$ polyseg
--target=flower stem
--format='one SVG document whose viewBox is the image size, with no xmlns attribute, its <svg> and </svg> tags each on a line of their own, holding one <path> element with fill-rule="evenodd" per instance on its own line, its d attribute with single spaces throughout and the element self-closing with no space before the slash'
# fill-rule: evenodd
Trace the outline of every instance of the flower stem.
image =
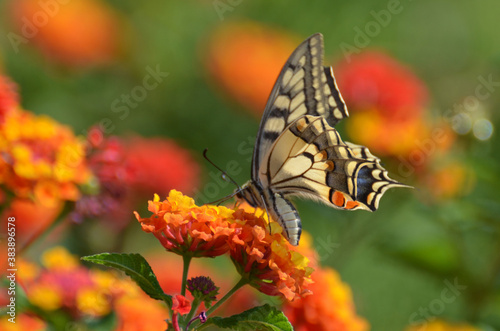
<svg viewBox="0 0 500 331">
<path fill-rule="evenodd" d="M 212 313 L 223 303 L 230 297 L 239 289 L 245 285 L 248 284 L 248 279 L 242 278 L 235 285 L 231 290 L 230 290 L 218 301 L 209 309 L 208 309 L 206 313 L 207 317 Z"/>
<path fill-rule="evenodd" d="M 186 286 L 188 273 L 190 262 L 192 258 L 193 257 L 187 254 L 185 255 L 183 255 L 183 272 L 181 290 L 181 295 L 184 296 L 185 296 L 186 292 Z"/>
<path fill-rule="evenodd" d="M 189 313 L 185 319 L 185 320 L 188 324 L 187 323 L 186 330 L 187 330 L 192 319 L 194 314 L 195 314 L 199 307 L 201 303 L 200 299 L 194 298 L 192 305 L 192 307 Z"/>
</svg>

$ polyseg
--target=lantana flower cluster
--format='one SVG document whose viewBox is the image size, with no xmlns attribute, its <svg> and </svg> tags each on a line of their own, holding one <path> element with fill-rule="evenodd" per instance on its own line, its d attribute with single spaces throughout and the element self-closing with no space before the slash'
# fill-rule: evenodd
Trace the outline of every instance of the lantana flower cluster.
<svg viewBox="0 0 500 331">
<path fill-rule="evenodd" d="M 16 108 L 11 108 L 5 113 L 0 129 L 0 183 L 20 198 L 33 198 L 48 206 L 56 205 L 60 200 L 68 200 L 75 201 L 80 197 L 78 186 L 87 182 L 91 177 L 85 158 L 85 146 L 83 140 L 75 136 L 70 128 L 59 123 L 44 115 L 38 115 Z"/>
<path fill-rule="evenodd" d="M 161 202 L 157 194 L 153 201 L 149 202 L 149 211 L 153 213 L 150 217 L 142 218 L 136 212 L 136 216 L 144 231 L 152 233 L 157 237 L 166 250 L 182 255 L 187 254 L 194 257 L 212 257 L 228 254 L 231 258 L 241 276 L 246 279 L 248 283 L 262 292 L 269 295 L 280 295 L 290 301 L 311 293 L 305 287 L 311 282 L 310 277 L 313 270 L 309 265 L 309 259 L 293 249 L 279 231 L 279 225 L 271 223 L 271 232 L 268 231 L 269 223 L 265 220 L 240 209 L 233 210 L 223 206 L 197 206 L 192 198 L 182 195 L 179 191 L 172 190 L 167 198 Z"/>
</svg>

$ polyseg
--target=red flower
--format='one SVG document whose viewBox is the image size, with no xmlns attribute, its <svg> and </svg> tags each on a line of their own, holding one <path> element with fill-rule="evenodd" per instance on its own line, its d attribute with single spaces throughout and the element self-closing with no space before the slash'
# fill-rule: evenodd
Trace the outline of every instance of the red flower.
<svg viewBox="0 0 500 331">
<path fill-rule="evenodd" d="M 188 299 L 181 295 L 175 295 L 173 298 L 173 304 L 172 309 L 174 313 L 178 313 L 182 315 L 188 314 L 191 309 L 191 303 Z"/>
<path fill-rule="evenodd" d="M 16 84 L 11 81 L 8 77 L 0 75 L 0 124 L 2 124 L 4 120 L 6 113 L 19 106 L 19 97 Z"/>
<path fill-rule="evenodd" d="M 162 196 L 167 195 L 172 188 L 183 192 L 187 194 L 194 192 L 194 189 L 198 186 L 200 170 L 199 166 L 188 151 L 177 145 L 174 141 L 157 138 L 147 138 L 136 137 L 124 142 L 127 158 L 125 161 L 134 173 L 129 179 L 128 183 L 138 190 L 150 196 L 155 192 Z"/>
<path fill-rule="evenodd" d="M 372 109 L 379 111 L 386 119 L 403 120 L 420 116 L 427 102 L 427 90 L 424 84 L 406 67 L 382 52 L 370 51 L 353 56 L 349 63 L 345 62 L 338 65 L 335 70 L 341 92 L 350 110 L 358 111 Z"/>
</svg>

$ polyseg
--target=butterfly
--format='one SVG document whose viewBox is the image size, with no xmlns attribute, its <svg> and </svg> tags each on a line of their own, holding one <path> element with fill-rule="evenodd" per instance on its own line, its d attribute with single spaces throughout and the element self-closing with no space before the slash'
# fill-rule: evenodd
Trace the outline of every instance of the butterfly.
<svg viewBox="0 0 500 331">
<path fill-rule="evenodd" d="M 366 147 L 343 141 L 334 126 L 342 119 L 348 117 L 348 111 L 336 83 L 332 68 L 323 66 L 323 36 L 318 32 L 305 40 L 295 49 L 283 67 L 272 90 L 264 111 L 255 143 L 252 160 L 251 179 L 235 192 L 236 199 L 245 201 L 252 206 L 266 210 L 269 216 L 280 224 L 283 230 L 283 234 L 292 245 L 298 246 L 302 229 L 301 220 L 295 206 L 287 199 L 293 195 L 317 200 L 337 209 L 354 210 L 360 209 L 373 211 L 377 209 L 382 195 L 390 188 L 407 186 L 389 178 L 387 171 L 380 165 L 380 159 L 373 155 Z"/>
</svg>

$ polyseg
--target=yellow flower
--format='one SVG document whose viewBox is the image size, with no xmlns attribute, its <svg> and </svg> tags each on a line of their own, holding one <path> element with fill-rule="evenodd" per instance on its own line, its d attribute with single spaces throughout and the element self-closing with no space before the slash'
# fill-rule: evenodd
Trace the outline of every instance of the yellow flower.
<svg viewBox="0 0 500 331">
<path fill-rule="evenodd" d="M 93 288 L 85 288 L 77 292 L 76 301 L 76 305 L 79 311 L 85 314 L 92 316 L 103 316 L 107 314 L 111 311 L 111 307 L 109 298 L 103 293 L 101 289 Z"/>
<path fill-rule="evenodd" d="M 51 311 L 61 308 L 63 301 L 63 295 L 58 287 L 51 284 L 43 284 L 34 284 L 30 289 L 28 297 L 29 300 L 32 304 L 41 308 L 44 310 Z"/>
<path fill-rule="evenodd" d="M 42 258 L 42 263 L 47 269 L 60 270 L 67 270 L 76 269 L 79 265 L 79 261 L 77 257 L 71 254 L 63 247 L 57 246 L 43 253 Z"/>
</svg>

